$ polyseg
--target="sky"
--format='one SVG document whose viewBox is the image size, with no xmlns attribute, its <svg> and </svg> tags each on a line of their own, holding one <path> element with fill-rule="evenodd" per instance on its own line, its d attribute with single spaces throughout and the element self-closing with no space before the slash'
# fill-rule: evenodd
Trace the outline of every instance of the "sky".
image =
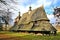
<svg viewBox="0 0 60 40">
<path fill-rule="evenodd" d="M 29 6 L 31 5 L 32 9 L 34 9 L 40 7 L 42 5 L 44 5 L 45 10 L 47 14 L 51 14 L 53 10 L 53 8 L 57 7 L 58 5 L 59 7 L 60 1 L 60 0 L 15 0 L 16 5 L 15 3 L 16 6 L 15 7 L 22 13 L 23 13 L 29 10 Z"/>
<path fill-rule="evenodd" d="M 33 7 L 32 8 L 32 10 L 37 8 L 41 6 L 42 5 L 43 5 L 48 18 L 49 18 L 51 23 L 55 23 L 55 20 L 57 19 L 55 19 L 53 14 L 54 8 L 59 7 L 60 7 L 60 0 L 15 0 L 16 6 L 16 7 L 21 13 L 21 15 L 29 10 L 29 6 Z"/>
<path fill-rule="evenodd" d="M 50 20 L 51 23 L 54 23 L 56 19 L 55 19 L 53 14 L 54 8 L 59 7 L 60 7 L 60 0 L 5 0 L 10 6 L 11 7 L 13 7 L 9 10 L 14 13 L 13 18 L 16 18 L 18 15 L 19 10 L 21 13 L 21 15 L 29 10 L 29 6 L 33 7 L 32 8 L 32 10 L 37 8 L 43 5 L 47 16 Z M 8 7 L 8 8 L 9 8 L 10 7 Z M 15 9 L 12 9 L 13 8 Z"/>
</svg>

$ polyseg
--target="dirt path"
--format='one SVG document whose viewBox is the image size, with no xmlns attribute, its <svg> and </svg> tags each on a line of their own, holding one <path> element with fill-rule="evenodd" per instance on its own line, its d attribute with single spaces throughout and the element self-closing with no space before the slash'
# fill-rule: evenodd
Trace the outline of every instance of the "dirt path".
<svg viewBox="0 0 60 40">
<path fill-rule="evenodd" d="M 0 34 L 0 40 L 25 40 L 25 38 L 20 37 L 16 37 L 4 34 Z"/>
<path fill-rule="evenodd" d="M 25 40 L 25 38 L 17 37 L 12 37 L 8 38 L 0 38 L 0 40 Z"/>
<path fill-rule="evenodd" d="M 0 38 L 8 38 L 13 37 L 5 34 L 4 34 L 0 34 Z"/>
</svg>

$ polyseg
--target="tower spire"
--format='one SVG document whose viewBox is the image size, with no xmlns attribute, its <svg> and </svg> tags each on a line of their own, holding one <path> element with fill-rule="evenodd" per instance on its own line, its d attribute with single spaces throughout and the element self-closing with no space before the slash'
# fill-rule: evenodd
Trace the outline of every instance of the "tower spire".
<svg viewBox="0 0 60 40">
<path fill-rule="evenodd" d="M 31 7 L 32 9 L 31 4 L 31 0 L 30 1 L 29 11 L 29 15 L 30 14 L 32 10 Z"/>
<path fill-rule="evenodd" d="M 30 5 L 29 10 L 30 11 L 32 11 L 31 7 L 32 8 Z"/>
<path fill-rule="evenodd" d="M 21 16 L 20 15 L 20 11 L 19 14 L 19 20 Z"/>
<path fill-rule="evenodd" d="M 32 8 L 31 5 L 31 0 L 30 1 L 29 11 L 33 10 L 30 8 Z"/>
</svg>

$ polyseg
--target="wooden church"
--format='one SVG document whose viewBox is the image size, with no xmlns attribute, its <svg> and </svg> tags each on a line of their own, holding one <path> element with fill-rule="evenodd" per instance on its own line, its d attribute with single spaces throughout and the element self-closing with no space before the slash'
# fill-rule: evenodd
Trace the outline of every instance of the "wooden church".
<svg viewBox="0 0 60 40">
<path fill-rule="evenodd" d="M 30 10 L 22 15 L 17 23 L 18 24 L 14 24 L 16 25 L 10 29 L 13 31 L 22 32 L 34 33 L 37 34 L 37 33 L 48 34 L 50 35 L 50 33 L 56 34 L 56 30 L 57 31 L 52 25 L 53 24 L 50 24 L 49 20 L 50 21 L 47 17 L 46 13 L 43 6 L 40 7 L 33 10 L 32 11 L 30 6 L 29 9 Z"/>
</svg>

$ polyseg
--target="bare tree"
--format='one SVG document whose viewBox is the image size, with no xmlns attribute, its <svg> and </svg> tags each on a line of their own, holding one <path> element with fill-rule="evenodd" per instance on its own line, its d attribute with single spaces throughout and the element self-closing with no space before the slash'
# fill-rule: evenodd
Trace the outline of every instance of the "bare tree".
<svg viewBox="0 0 60 40">
<path fill-rule="evenodd" d="M 4 0 L 0 0 L 0 2 L 6 5 L 7 4 Z"/>
<path fill-rule="evenodd" d="M 10 21 L 12 21 L 12 17 L 13 13 L 9 11 L 10 9 L 17 10 L 13 7 L 9 5 L 11 4 L 7 3 L 7 0 L 0 0 L 0 3 L 3 5 L 0 5 L 0 17 L 2 15 L 6 20 L 9 24 Z M 14 3 L 16 2 L 13 0 L 14 1 L 10 0 L 13 4 Z"/>
</svg>

